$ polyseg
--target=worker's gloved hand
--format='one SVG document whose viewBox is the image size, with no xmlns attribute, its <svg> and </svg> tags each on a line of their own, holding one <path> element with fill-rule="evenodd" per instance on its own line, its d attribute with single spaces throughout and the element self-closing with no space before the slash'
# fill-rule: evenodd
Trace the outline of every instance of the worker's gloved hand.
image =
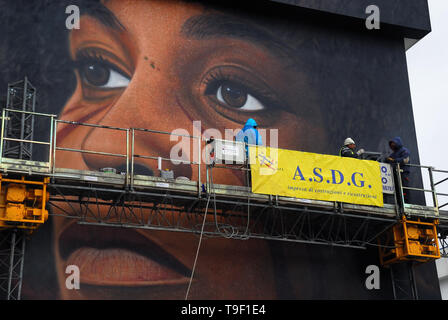
<svg viewBox="0 0 448 320">
<path fill-rule="evenodd" d="M 366 151 L 363 149 L 361 149 L 357 151 L 357 154 L 358 156 L 364 153 Z"/>
</svg>

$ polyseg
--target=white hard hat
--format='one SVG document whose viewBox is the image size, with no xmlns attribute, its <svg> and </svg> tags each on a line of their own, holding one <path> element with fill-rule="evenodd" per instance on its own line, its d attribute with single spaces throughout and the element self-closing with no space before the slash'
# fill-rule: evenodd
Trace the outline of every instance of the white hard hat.
<svg viewBox="0 0 448 320">
<path fill-rule="evenodd" d="M 346 138 L 344 142 L 345 147 L 346 146 L 351 144 L 355 144 L 354 140 L 351 138 Z"/>
</svg>

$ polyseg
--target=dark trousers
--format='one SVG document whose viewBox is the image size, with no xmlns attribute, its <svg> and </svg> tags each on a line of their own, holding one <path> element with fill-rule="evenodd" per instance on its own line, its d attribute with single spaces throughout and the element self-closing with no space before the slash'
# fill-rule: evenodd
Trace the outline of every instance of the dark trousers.
<svg viewBox="0 0 448 320">
<path fill-rule="evenodd" d="M 401 181 L 402 188 L 410 187 L 411 185 L 410 174 L 408 171 L 404 171 L 400 173 Z M 406 189 L 402 189 L 403 193 L 404 202 L 406 203 L 410 203 L 411 196 L 410 198 L 410 196 L 411 190 Z M 394 167 L 394 172 L 395 186 L 397 197 L 400 198 L 400 191 L 398 187 L 398 175 L 395 168 Z"/>
<path fill-rule="evenodd" d="M 405 187 L 410 187 L 411 185 L 410 181 L 409 174 L 408 172 L 403 172 L 401 175 L 402 186 Z M 403 189 L 403 194 L 405 203 L 410 203 L 410 196 L 411 190 L 405 189 Z"/>
</svg>

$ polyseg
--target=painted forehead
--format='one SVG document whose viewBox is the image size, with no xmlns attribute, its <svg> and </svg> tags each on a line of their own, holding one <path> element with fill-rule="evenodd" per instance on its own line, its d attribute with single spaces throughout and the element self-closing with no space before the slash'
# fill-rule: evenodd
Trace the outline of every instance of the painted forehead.
<svg viewBox="0 0 448 320">
<path fill-rule="evenodd" d="M 266 20 L 252 15 L 231 11 L 225 8 L 206 8 L 202 14 L 193 15 L 186 20 L 179 31 L 182 36 L 190 39 L 203 40 L 214 38 L 227 37 L 239 39 L 257 44 L 265 47 L 277 55 L 286 58 L 295 56 L 298 48 L 305 40 L 297 28 L 291 33 L 291 22 L 275 22 L 267 25 Z M 109 28 L 118 31 L 125 31 L 126 27 L 117 17 L 114 12 L 99 2 L 90 3 L 86 8 L 85 14 L 94 17 L 101 23 Z"/>
</svg>

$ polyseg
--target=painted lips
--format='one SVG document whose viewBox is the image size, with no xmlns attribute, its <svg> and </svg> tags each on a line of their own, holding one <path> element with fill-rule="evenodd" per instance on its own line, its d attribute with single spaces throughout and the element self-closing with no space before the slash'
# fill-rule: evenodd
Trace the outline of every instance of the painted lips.
<svg viewBox="0 0 448 320">
<path fill-rule="evenodd" d="M 191 271 L 170 254 L 165 251 L 159 246 L 138 232 L 133 230 L 72 224 L 60 235 L 60 257 L 67 261 L 67 265 L 77 265 L 80 270 L 80 281 L 85 284 L 107 286 L 142 286 L 183 284 L 188 282 Z"/>
</svg>

